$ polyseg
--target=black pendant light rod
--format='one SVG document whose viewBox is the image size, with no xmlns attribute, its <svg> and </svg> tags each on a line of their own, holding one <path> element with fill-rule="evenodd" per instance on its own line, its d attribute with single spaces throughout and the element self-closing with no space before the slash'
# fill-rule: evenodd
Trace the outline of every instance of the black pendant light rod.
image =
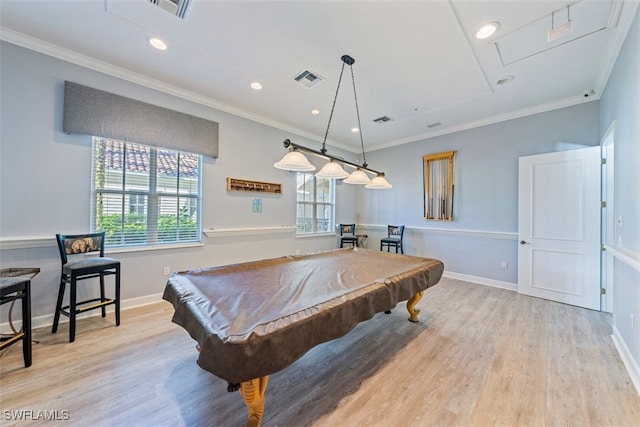
<svg viewBox="0 0 640 427">
<path fill-rule="evenodd" d="M 343 55 L 341 59 L 343 62 L 341 69 L 337 86 L 331 109 L 327 126 L 323 140 L 321 152 L 325 154 L 327 150 L 326 147 L 326 142 L 328 134 L 331 124 L 337 100 L 343 74 L 345 64 L 352 65 L 355 61 L 351 57 L 347 55 Z"/>
<path fill-rule="evenodd" d="M 355 61 L 353 58 L 345 54 L 342 58 L 343 62 L 350 66 L 353 89 L 355 104 L 358 126 L 358 131 L 360 138 L 363 160 L 363 167 L 367 167 L 366 155 L 365 152 L 363 138 L 363 132 L 360 118 L 358 102 L 355 83 L 355 79 L 352 65 Z"/>
<path fill-rule="evenodd" d="M 326 153 L 326 148 L 324 151 L 320 151 L 316 150 L 293 143 L 288 138 L 283 141 L 284 148 L 290 148 L 301 151 L 321 157 L 329 160 L 333 160 L 370 173 L 374 174 L 378 176 L 385 176 L 384 172 L 377 171 L 369 168 L 365 165 L 359 165 L 355 163 L 332 156 Z"/>
</svg>

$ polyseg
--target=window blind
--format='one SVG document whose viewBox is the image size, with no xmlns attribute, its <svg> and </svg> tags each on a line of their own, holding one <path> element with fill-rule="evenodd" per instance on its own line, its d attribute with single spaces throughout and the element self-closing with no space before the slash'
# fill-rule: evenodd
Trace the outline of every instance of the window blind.
<svg viewBox="0 0 640 427">
<path fill-rule="evenodd" d="M 91 228 L 96 231 L 105 231 L 107 247 L 118 246 L 162 245 L 200 241 L 201 183 L 201 155 L 158 148 L 97 137 L 93 137 L 93 144 Z"/>
</svg>

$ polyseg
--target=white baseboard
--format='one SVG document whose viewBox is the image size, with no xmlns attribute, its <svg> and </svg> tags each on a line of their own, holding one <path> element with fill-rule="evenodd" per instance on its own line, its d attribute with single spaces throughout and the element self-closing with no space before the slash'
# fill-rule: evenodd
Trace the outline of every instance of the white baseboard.
<svg viewBox="0 0 640 427">
<path fill-rule="evenodd" d="M 640 396 L 640 368 L 625 343 L 616 327 L 614 325 L 611 337 L 618 352 L 637 392 Z M 495 287 L 515 291 L 517 291 L 517 284 L 510 283 L 474 276 L 451 272 L 445 272 L 442 276 L 454 279 L 462 280 L 483 285 Z"/>
<path fill-rule="evenodd" d="M 640 368 L 634 359 L 616 327 L 614 325 L 611 337 L 618 352 L 621 358 L 639 395 L 640 395 Z"/>
<path fill-rule="evenodd" d="M 121 302 L 121 310 L 129 309 L 155 303 L 162 301 L 162 294 L 160 293 L 140 297 L 123 300 Z M 32 318 L 32 329 L 36 329 L 51 326 L 53 323 L 54 313 L 49 314 Z M 0 323 L 0 334 L 12 334 L 11 328 L 8 322 Z M 79 315 L 78 318 L 84 318 L 101 315 L 99 310 L 93 310 Z M 22 320 L 14 318 L 14 327 L 19 330 L 22 326 Z M 60 323 L 68 323 L 69 319 L 65 316 L 61 316 Z M 114 312 L 114 306 L 112 305 L 107 307 L 107 312 Z"/>
<path fill-rule="evenodd" d="M 466 281 L 488 286 L 505 289 L 513 291 L 517 291 L 517 284 L 475 276 L 452 272 L 445 271 L 443 274 L 444 277 Z"/>
</svg>

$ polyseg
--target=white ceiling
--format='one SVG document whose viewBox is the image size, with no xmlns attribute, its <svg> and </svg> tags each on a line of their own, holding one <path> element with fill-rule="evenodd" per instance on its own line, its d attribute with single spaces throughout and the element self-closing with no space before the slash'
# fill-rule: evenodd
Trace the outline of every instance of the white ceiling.
<svg viewBox="0 0 640 427">
<path fill-rule="evenodd" d="M 144 0 L 0 0 L 0 35 L 2 39 L 265 123 L 295 134 L 322 141 L 326 129 L 344 54 L 352 56 L 365 148 L 369 151 L 524 115 L 580 103 L 599 98 L 638 5 L 638 0 L 585 0 L 577 1 L 536 0 L 322 1 L 228 1 L 192 0 L 190 12 L 185 21 Z M 346 67 L 327 142 L 354 152 L 360 151 L 360 137 L 349 130 L 357 124 L 351 78 Z M 567 21 L 567 4 L 574 30 L 553 42 L 546 42 L 553 11 L 555 27 Z M 306 88 L 292 78 L 306 68 L 326 79 L 312 88 Z M 473 36 L 482 23 L 498 21 L 501 29 L 488 40 L 478 40 Z M 169 47 L 163 52 L 152 49 L 147 42 L 149 36 L 161 36 Z M 495 82 L 509 74 L 515 77 L 511 83 L 499 85 Z M 383 125 L 372 122 L 382 115 L 393 119 Z M 253 81 L 259 81 L 264 88 L 257 92 L 248 86 Z M 322 111 L 318 116 L 309 114 L 314 107 Z"/>
</svg>

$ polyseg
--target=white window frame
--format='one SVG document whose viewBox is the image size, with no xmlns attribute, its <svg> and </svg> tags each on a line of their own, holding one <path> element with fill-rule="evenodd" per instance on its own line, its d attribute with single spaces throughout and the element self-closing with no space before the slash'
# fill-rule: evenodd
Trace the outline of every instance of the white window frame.
<svg viewBox="0 0 640 427">
<path fill-rule="evenodd" d="M 296 235 L 301 236 L 315 234 L 335 233 L 335 206 L 336 192 L 335 181 L 316 177 L 312 172 L 297 172 L 296 183 L 296 187 L 300 176 L 306 176 L 307 180 L 312 180 L 311 188 L 313 193 L 308 201 L 300 197 L 301 194 L 298 187 L 296 190 Z M 324 181 L 329 183 L 330 201 L 317 201 L 317 194 L 319 185 Z M 325 213 L 328 209 L 329 218 L 325 229 L 319 230 L 318 225 L 319 220 L 317 216 L 318 208 L 325 207 Z M 305 220 L 305 224 L 301 223 L 301 218 L 309 218 L 307 217 L 299 217 L 298 213 L 301 205 L 310 206 L 312 213 L 310 224 Z"/>
<path fill-rule="evenodd" d="M 177 150 L 159 148 L 94 136 L 93 143 L 91 186 L 91 231 L 107 231 L 105 247 L 141 247 L 182 245 L 186 243 L 201 243 L 202 155 L 181 152 Z M 102 179 L 103 185 L 98 183 L 98 173 L 105 174 L 106 160 L 99 160 L 99 147 L 111 142 L 124 145 L 121 169 L 111 169 L 113 175 L 122 175 L 116 179 Z M 127 180 L 128 175 L 135 175 L 127 164 L 127 151 L 135 148 L 149 150 L 147 170 L 139 174 L 143 180 L 149 180 L 140 188 L 133 188 Z M 175 192 L 162 189 L 159 181 L 163 179 L 158 166 L 158 150 L 176 156 L 175 178 L 170 178 L 170 183 L 176 187 Z M 145 217 L 142 233 L 133 235 L 126 229 L 127 215 L 138 215 Z M 115 215 L 118 228 L 106 226 L 100 219 L 108 215 L 104 213 L 105 205 L 97 200 L 104 200 L 105 196 L 110 197 L 109 202 L 110 215 Z M 197 156 L 197 167 L 190 168 L 196 176 L 187 178 L 181 176 L 181 170 L 187 167 L 183 160 L 187 157 Z M 146 208 L 142 216 L 136 207 L 136 212 L 131 212 L 130 205 L 133 196 L 138 201 L 142 195 L 147 198 Z M 171 210 L 175 210 L 175 229 L 162 230 L 162 218 L 171 220 Z M 180 187 L 182 179 L 191 180 L 187 190 Z M 111 203 L 119 197 L 122 202 Z"/>
<path fill-rule="evenodd" d="M 143 215 L 146 213 L 146 204 L 141 203 L 141 199 L 144 199 L 144 196 L 139 194 L 129 194 L 129 213 L 133 213 Z"/>
</svg>

